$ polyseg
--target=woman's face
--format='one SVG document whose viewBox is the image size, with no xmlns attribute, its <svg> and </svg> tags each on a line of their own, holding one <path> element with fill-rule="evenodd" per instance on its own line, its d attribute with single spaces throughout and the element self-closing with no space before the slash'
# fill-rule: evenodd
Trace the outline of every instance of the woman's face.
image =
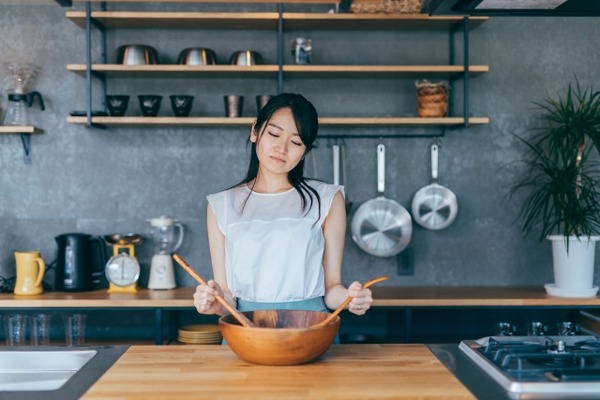
<svg viewBox="0 0 600 400">
<path fill-rule="evenodd" d="M 306 151 L 306 147 L 299 136 L 292 112 L 290 108 L 283 108 L 274 112 L 271 117 L 265 125 L 262 131 L 257 133 L 253 128 L 250 140 L 256 144 L 256 151 L 261 169 L 265 169 L 270 172 L 276 174 L 288 174 L 300 162 Z"/>
</svg>

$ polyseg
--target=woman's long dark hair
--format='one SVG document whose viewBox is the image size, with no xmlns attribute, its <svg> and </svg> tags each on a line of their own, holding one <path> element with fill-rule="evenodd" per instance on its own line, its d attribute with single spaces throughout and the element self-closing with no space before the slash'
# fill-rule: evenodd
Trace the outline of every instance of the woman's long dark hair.
<svg viewBox="0 0 600 400">
<path fill-rule="evenodd" d="M 247 184 L 257 177 L 259 169 L 259 162 L 256 151 L 256 144 L 260 140 L 266 125 L 274 113 L 279 110 L 285 108 L 289 108 L 292 112 L 299 135 L 306 148 L 305 155 L 311 151 L 318 132 L 318 115 L 316 109 L 306 98 L 299 94 L 289 93 L 283 93 L 272 97 L 260 111 L 255 124 L 254 129 L 257 136 L 257 141 L 251 144 L 251 150 L 249 166 L 246 177 L 240 184 Z M 320 217 L 320 197 L 317 191 L 307 183 L 304 174 L 305 159 L 303 157 L 296 167 L 291 170 L 288 175 L 289 183 L 294 187 L 301 197 L 303 211 L 309 211 L 313 204 L 313 194 L 317 200 L 319 207 L 319 219 Z"/>
</svg>

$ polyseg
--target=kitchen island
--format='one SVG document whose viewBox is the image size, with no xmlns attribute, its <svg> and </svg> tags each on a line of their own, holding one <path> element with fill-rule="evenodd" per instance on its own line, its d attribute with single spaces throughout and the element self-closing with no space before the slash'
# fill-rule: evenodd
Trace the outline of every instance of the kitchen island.
<svg viewBox="0 0 600 400">
<path fill-rule="evenodd" d="M 309 364 L 294 366 L 263 366 L 246 363 L 237 357 L 227 346 L 210 345 L 154 346 L 131 346 L 100 380 L 85 393 L 83 399 L 119 399 L 123 400 L 174 399 L 344 399 L 471 399 L 475 398 L 471 393 L 439 360 L 424 344 L 363 344 L 359 345 L 334 345 L 317 361 Z"/>
</svg>

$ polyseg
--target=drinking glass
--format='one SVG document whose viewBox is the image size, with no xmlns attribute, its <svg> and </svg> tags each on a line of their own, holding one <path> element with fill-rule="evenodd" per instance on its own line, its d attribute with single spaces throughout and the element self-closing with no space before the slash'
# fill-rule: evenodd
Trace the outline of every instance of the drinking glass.
<svg viewBox="0 0 600 400">
<path fill-rule="evenodd" d="M 65 320 L 65 340 L 67 346 L 78 346 L 84 344 L 85 340 L 86 316 L 85 314 L 74 314 L 66 317 Z"/>
<path fill-rule="evenodd" d="M 7 346 L 21 346 L 26 344 L 26 331 L 27 327 L 28 319 L 27 315 L 21 314 L 13 314 L 4 316 L 4 330 L 6 338 L 6 342 Z"/>
<path fill-rule="evenodd" d="M 34 346 L 44 346 L 49 345 L 50 341 L 51 321 L 51 316 L 48 314 L 35 314 L 31 316 L 31 329 L 30 333 L 31 339 L 31 344 Z"/>
</svg>

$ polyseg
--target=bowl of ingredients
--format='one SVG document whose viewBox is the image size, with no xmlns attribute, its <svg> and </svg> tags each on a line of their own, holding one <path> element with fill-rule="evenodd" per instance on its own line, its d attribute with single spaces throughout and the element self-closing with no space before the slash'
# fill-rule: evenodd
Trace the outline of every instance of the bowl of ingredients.
<svg viewBox="0 0 600 400">
<path fill-rule="evenodd" d="M 318 323 L 326 319 L 330 314 L 325 312 L 293 310 L 258 310 L 260 311 L 246 312 L 242 313 L 257 326 L 251 327 L 242 326 L 232 314 L 219 318 L 219 324 L 223 337 L 227 344 L 238 357 L 249 363 L 265 365 L 295 365 L 308 363 L 316 360 L 328 350 L 338 333 L 341 318 L 337 316 L 328 324 L 320 327 Z"/>
</svg>

